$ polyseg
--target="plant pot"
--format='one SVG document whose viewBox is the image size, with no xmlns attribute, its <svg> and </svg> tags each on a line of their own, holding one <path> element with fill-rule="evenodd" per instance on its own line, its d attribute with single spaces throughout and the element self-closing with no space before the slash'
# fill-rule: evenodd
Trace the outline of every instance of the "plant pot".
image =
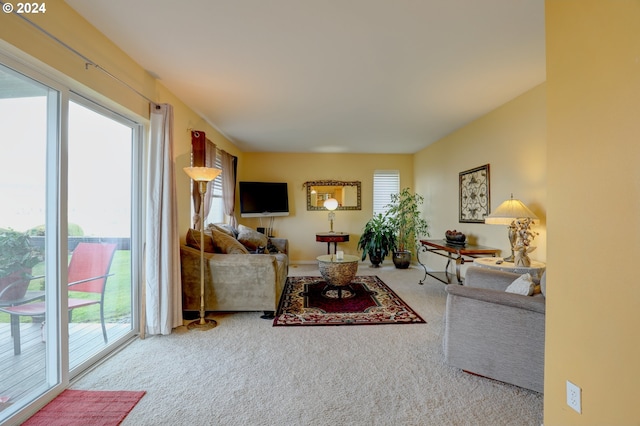
<svg viewBox="0 0 640 426">
<path fill-rule="evenodd" d="M 32 272 L 31 268 L 26 268 L 14 272 L 7 276 L 0 278 L 0 293 L 2 293 L 0 300 L 4 301 L 17 300 L 23 298 L 25 295 L 30 282 L 31 281 L 27 278 Z M 5 291 L 5 289 L 10 286 L 11 288 Z"/>
<path fill-rule="evenodd" d="M 369 252 L 369 258 L 371 263 L 373 267 L 379 267 L 379 266 L 382 262 L 382 257 L 380 251 L 376 251 L 378 252 Z"/>
<path fill-rule="evenodd" d="M 398 269 L 406 269 L 410 266 L 412 255 L 410 251 L 394 251 L 392 257 L 394 265 Z"/>
</svg>

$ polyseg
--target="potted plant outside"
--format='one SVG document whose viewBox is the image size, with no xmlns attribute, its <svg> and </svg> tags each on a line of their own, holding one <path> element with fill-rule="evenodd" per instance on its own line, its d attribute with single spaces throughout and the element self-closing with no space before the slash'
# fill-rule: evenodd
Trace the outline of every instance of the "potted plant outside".
<svg viewBox="0 0 640 426">
<path fill-rule="evenodd" d="M 396 234 L 396 243 L 392 258 L 395 266 L 400 269 L 404 269 L 408 268 L 419 237 L 429 235 L 428 228 L 428 223 L 422 217 L 419 208 L 424 202 L 424 198 L 418 194 L 412 194 L 408 188 L 404 188 L 400 193 L 391 195 L 391 202 L 388 206 L 387 214 L 389 222 Z"/>
<path fill-rule="evenodd" d="M 31 278 L 32 268 L 34 266 L 42 261 L 42 255 L 39 250 L 32 246 L 29 235 L 9 229 L 0 229 L 0 300 L 13 300 L 23 298 L 26 292 Z"/>
<path fill-rule="evenodd" d="M 361 236 L 358 242 L 358 249 L 362 250 L 362 261 L 368 255 L 371 262 L 374 267 L 378 267 L 387 255 L 391 253 L 395 245 L 395 232 L 383 214 L 379 213 L 374 216 L 366 223 Z"/>
</svg>

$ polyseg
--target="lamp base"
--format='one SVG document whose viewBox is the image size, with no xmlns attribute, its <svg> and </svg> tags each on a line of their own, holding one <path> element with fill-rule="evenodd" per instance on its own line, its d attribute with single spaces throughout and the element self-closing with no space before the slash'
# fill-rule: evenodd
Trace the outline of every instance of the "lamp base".
<svg viewBox="0 0 640 426">
<path fill-rule="evenodd" d="M 217 326 L 217 322 L 212 319 L 200 318 L 194 321 L 193 321 L 187 325 L 187 329 L 190 330 L 199 330 L 204 331 L 209 330 L 216 327 Z"/>
</svg>

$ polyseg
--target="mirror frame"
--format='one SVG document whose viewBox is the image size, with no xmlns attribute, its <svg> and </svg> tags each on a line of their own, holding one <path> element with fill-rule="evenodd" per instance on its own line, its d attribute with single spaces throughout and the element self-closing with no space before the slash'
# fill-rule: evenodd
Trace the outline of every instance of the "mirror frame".
<svg viewBox="0 0 640 426">
<path fill-rule="evenodd" d="M 316 186 L 353 186 L 357 187 L 357 206 L 338 206 L 336 210 L 361 210 L 361 181 L 348 181 L 326 180 L 319 180 L 317 181 L 308 181 L 302 185 L 306 187 L 307 201 L 307 211 L 326 211 L 326 208 L 311 205 L 311 187 Z"/>
</svg>

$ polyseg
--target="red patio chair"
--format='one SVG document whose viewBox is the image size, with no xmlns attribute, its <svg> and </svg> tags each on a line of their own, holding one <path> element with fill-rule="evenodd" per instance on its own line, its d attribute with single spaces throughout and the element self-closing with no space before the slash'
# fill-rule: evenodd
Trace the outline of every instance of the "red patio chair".
<svg viewBox="0 0 640 426">
<path fill-rule="evenodd" d="M 71 322 L 73 309 L 99 304 L 102 330 L 105 344 L 108 340 L 104 317 L 104 295 L 107 278 L 112 275 L 108 273 L 115 253 L 116 244 L 98 243 L 79 243 L 73 251 L 68 269 L 69 291 L 99 295 L 99 299 L 95 298 L 86 299 L 82 298 L 68 298 L 69 322 Z M 11 330 L 14 340 L 14 354 L 20 354 L 20 330 L 19 316 L 39 317 L 45 315 L 45 301 L 35 302 L 5 307 L 0 307 L 0 311 L 8 312 L 11 316 Z"/>
</svg>

